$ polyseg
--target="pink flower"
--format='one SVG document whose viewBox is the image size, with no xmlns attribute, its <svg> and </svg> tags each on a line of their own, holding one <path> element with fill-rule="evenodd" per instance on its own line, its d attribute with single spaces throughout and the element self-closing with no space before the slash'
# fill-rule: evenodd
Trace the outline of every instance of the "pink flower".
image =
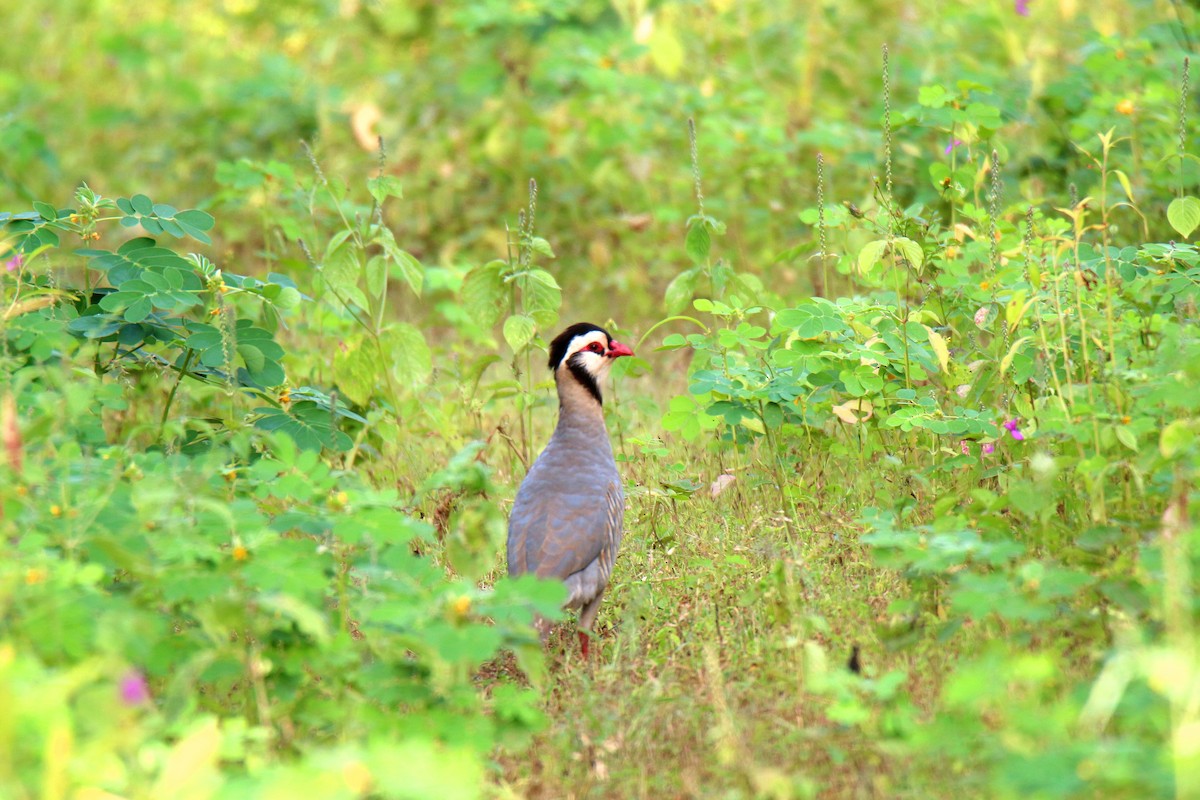
<svg viewBox="0 0 1200 800">
<path fill-rule="evenodd" d="M 973 318 L 976 325 L 982 327 L 987 321 L 989 314 L 989 309 L 985 306 L 977 310 Z"/>
<path fill-rule="evenodd" d="M 970 451 L 969 442 L 966 440 L 962 440 L 960 443 L 960 448 L 963 455 L 969 455 Z"/>
<path fill-rule="evenodd" d="M 119 692 L 121 700 L 126 706 L 136 706 L 141 705 L 149 701 L 150 697 L 149 687 L 143 674 L 136 669 L 128 671 L 120 681 Z"/>
<path fill-rule="evenodd" d="M 1030 14 L 1029 6 L 1032 0 L 1014 0 L 1014 10 L 1017 15 L 1028 17 Z"/>
<path fill-rule="evenodd" d="M 21 254 L 17 254 L 4 262 L 4 267 L 6 272 L 18 272 L 23 264 L 23 257 Z"/>
<path fill-rule="evenodd" d="M 953 139 L 944 149 L 944 155 L 949 156 L 953 151 L 955 149 L 962 146 L 964 142 L 958 139 Z"/>
<path fill-rule="evenodd" d="M 987 442 L 982 445 L 982 453 L 985 455 L 990 455 L 994 452 L 995 448 L 995 444 L 991 442 Z"/>
<path fill-rule="evenodd" d="M 1012 438 L 1018 441 L 1023 441 L 1025 438 L 1019 427 L 1019 419 L 1015 418 L 1010 420 L 1005 421 L 1002 425 L 1005 429 L 1009 431 L 1012 436 Z"/>
</svg>

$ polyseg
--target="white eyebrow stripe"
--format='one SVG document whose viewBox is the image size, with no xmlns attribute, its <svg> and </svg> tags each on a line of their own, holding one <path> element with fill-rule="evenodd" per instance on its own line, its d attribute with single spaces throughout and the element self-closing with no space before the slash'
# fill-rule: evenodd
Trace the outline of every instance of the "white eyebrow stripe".
<svg viewBox="0 0 1200 800">
<path fill-rule="evenodd" d="M 581 335 L 574 338 L 569 345 L 560 365 L 568 360 L 577 353 L 583 350 L 589 345 L 595 342 L 600 344 L 607 349 L 608 345 L 608 340 L 606 335 L 601 331 L 592 331 L 585 334 Z"/>
</svg>

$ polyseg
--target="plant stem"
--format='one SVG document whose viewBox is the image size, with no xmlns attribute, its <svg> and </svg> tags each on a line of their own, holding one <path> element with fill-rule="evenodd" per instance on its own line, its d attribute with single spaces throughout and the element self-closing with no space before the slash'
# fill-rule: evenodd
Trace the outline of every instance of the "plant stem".
<svg viewBox="0 0 1200 800">
<path fill-rule="evenodd" d="M 159 436 L 161 441 L 165 429 L 165 425 L 168 418 L 171 407 L 183 378 L 186 375 L 195 351 L 191 348 L 187 348 L 175 382 L 171 389 L 161 416 Z"/>
</svg>

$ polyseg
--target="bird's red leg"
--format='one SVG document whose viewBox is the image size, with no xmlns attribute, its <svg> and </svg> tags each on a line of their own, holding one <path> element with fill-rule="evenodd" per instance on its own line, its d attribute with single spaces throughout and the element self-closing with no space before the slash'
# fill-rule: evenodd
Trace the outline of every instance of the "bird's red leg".
<svg viewBox="0 0 1200 800">
<path fill-rule="evenodd" d="M 581 652 L 582 655 L 586 660 L 589 656 L 589 641 L 590 637 L 583 630 L 577 631 L 580 644 Z"/>
</svg>

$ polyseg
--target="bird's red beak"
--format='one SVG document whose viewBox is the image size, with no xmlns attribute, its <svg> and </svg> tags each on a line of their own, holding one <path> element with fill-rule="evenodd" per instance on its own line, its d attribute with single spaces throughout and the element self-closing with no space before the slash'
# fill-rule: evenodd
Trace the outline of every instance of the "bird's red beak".
<svg viewBox="0 0 1200 800">
<path fill-rule="evenodd" d="M 612 341 L 607 356 L 613 359 L 624 356 L 632 356 L 633 352 L 628 346 L 616 341 Z"/>
</svg>

